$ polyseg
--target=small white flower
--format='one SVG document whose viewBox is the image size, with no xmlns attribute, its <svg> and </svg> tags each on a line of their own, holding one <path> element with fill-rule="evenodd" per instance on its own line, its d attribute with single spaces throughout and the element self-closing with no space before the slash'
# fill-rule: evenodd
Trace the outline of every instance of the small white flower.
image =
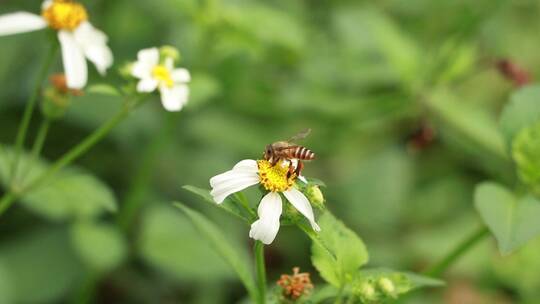
<svg viewBox="0 0 540 304">
<path fill-rule="evenodd" d="M 263 160 L 242 160 L 233 167 L 233 169 L 218 175 L 210 179 L 210 184 L 212 188 L 211 193 L 216 203 L 221 204 L 230 195 L 257 184 L 261 184 L 265 189 L 269 191 L 262 199 L 258 208 L 258 213 L 259 219 L 252 224 L 249 236 L 266 244 L 272 243 L 278 232 L 280 225 L 280 217 L 282 213 L 282 199 L 280 193 L 296 208 L 296 210 L 306 217 L 315 231 L 320 231 L 320 228 L 315 221 L 313 211 L 310 203 L 304 194 L 294 187 L 295 176 L 287 176 L 288 168 L 280 164 L 273 166 L 267 161 Z"/>
<path fill-rule="evenodd" d="M 189 89 L 187 84 L 191 79 L 189 71 L 183 68 L 174 69 L 174 59 L 170 57 L 165 57 L 162 63 L 160 60 L 160 51 L 156 48 L 150 48 L 139 51 L 138 56 L 138 61 L 132 66 L 132 76 L 140 79 L 137 86 L 137 91 L 141 93 L 149 93 L 159 89 L 163 106 L 168 111 L 180 111 L 187 102 L 189 95 Z"/>
<path fill-rule="evenodd" d="M 107 36 L 102 32 L 94 28 L 88 21 L 88 16 L 84 6 L 76 2 L 68 0 L 45 0 L 42 5 L 42 16 L 26 12 L 17 12 L 0 16 L 0 36 L 15 34 L 39 30 L 49 27 L 57 31 L 62 51 L 62 58 L 67 80 L 67 86 L 71 89 L 81 89 L 87 84 L 87 68 L 86 59 L 92 62 L 100 74 L 104 75 L 113 62 L 113 55 L 107 44 Z"/>
</svg>

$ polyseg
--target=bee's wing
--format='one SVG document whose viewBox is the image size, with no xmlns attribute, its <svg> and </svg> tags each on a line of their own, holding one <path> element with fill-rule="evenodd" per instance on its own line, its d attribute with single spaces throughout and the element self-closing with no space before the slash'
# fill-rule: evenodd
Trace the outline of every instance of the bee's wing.
<svg viewBox="0 0 540 304">
<path fill-rule="evenodd" d="M 302 131 L 292 137 L 287 141 L 289 142 L 293 142 L 299 140 L 301 140 L 307 137 L 311 132 L 311 128 L 309 128 L 307 129 Z"/>
</svg>

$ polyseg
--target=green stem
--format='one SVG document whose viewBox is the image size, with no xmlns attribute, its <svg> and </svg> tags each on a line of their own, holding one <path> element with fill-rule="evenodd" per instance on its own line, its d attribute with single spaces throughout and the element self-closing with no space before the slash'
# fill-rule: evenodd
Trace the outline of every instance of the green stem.
<svg viewBox="0 0 540 304">
<path fill-rule="evenodd" d="M 256 265 L 257 279 L 259 295 L 259 299 L 258 304 L 266 304 L 266 271 L 265 267 L 264 248 L 264 244 L 259 241 L 255 241 L 254 250 Z"/>
<path fill-rule="evenodd" d="M 32 146 L 31 158 L 25 171 L 21 176 L 21 180 L 24 180 L 30 171 L 32 167 L 38 159 L 40 155 L 47 137 L 51 122 L 48 118 L 44 118 L 41 123 L 33 147 Z"/>
<path fill-rule="evenodd" d="M 429 276 L 436 277 L 441 275 L 455 262 L 463 255 L 476 245 L 480 241 L 489 235 L 489 231 L 486 227 L 482 227 L 477 229 L 461 242 L 440 261 L 436 264 L 423 273 Z"/>
<path fill-rule="evenodd" d="M 47 75 L 49 69 L 55 57 L 58 47 L 58 43 L 54 42 L 53 43 L 38 74 L 38 78 L 32 93 L 27 102 L 18 132 L 16 136 L 15 147 L 15 155 L 10 171 L 10 178 L 11 182 L 15 181 L 20 157 L 22 151 L 24 142 L 27 134 L 29 125 L 41 90 L 41 86 Z"/>
<path fill-rule="evenodd" d="M 131 108 L 126 106 L 114 116 L 110 119 L 81 142 L 66 153 L 58 160 L 44 173 L 24 189 L 24 192 L 29 191 L 39 186 L 62 169 L 71 163 L 90 149 L 107 135 L 122 121 L 127 117 L 130 112 Z"/>
<path fill-rule="evenodd" d="M 40 186 L 59 171 L 71 163 L 86 152 L 112 131 L 124 118 L 126 118 L 137 103 L 127 103 L 116 115 L 111 118 L 81 142 L 62 156 L 62 157 L 50 166 L 48 170 L 34 180 L 33 182 L 14 193 L 12 189 L 5 194 L 0 200 L 0 215 L 2 215 L 12 204 L 16 199 L 25 193 L 34 189 Z"/>
</svg>

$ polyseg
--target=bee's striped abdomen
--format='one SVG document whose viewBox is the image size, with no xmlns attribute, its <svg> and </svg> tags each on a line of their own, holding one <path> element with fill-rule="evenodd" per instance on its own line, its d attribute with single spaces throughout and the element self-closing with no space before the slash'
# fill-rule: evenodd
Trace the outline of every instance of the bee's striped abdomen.
<svg viewBox="0 0 540 304">
<path fill-rule="evenodd" d="M 313 160 L 315 157 L 315 153 L 314 153 L 310 150 L 304 147 L 300 146 L 297 146 L 292 152 L 291 158 L 294 158 L 302 160 Z"/>
</svg>

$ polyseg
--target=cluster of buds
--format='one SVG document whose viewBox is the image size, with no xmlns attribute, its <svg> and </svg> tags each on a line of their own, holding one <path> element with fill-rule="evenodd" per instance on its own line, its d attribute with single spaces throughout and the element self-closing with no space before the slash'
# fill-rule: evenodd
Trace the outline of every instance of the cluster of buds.
<svg viewBox="0 0 540 304">
<path fill-rule="evenodd" d="M 68 88 L 66 77 L 64 74 L 52 74 L 49 79 L 49 86 L 44 91 L 43 96 L 42 111 L 45 117 L 52 120 L 60 118 L 64 115 L 71 102 L 71 97 L 76 96 L 81 96 L 84 94 L 82 90 Z"/>
<path fill-rule="evenodd" d="M 398 295 L 407 292 L 412 288 L 409 280 L 404 274 L 393 273 L 395 274 L 384 274 L 365 277 L 354 287 L 353 293 L 360 298 L 363 303 L 379 303 L 389 299 L 396 299 Z"/>
<path fill-rule="evenodd" d="M 277 285 L 281 287 L 281 294 L 282 300 L 291 302 L 295 302 L 303 296 L 310 294 L 314 287 L 311 281 L 309 273 L 300 273 L 299 267 L 294 267 L 292 275 L 285 274 L 281 275 L 280 279 L 277 281 Z"/>
</svg>

